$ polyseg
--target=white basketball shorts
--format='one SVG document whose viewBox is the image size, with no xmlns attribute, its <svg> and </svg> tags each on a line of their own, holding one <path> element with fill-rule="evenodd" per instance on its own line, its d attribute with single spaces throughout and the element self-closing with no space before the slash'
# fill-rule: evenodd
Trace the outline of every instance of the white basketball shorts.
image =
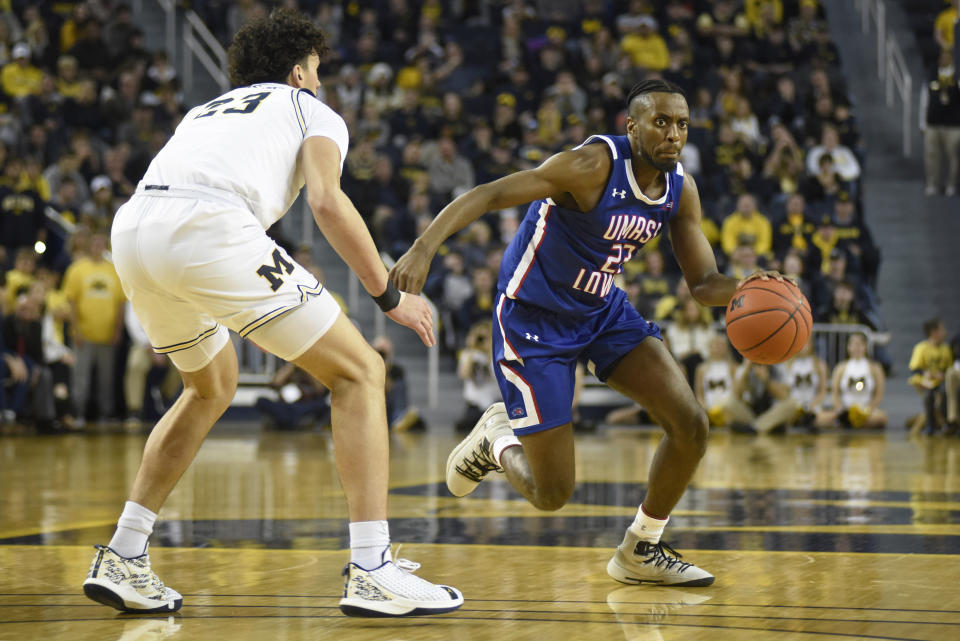
<svg viewBox="0 0 960 641">
<path fill-rule="evenodd" d="M 111 234 L 113 260 L 126 294 L 156 353 L 166 353 L 181 372 L 197 371 L 209 363 L 228 341 L 228 328 L 285 360 L 295 360 L 333 325 L 341 309 L 322 284 L 269 237 L 252 213 L 238 200 L 233 202 L 200 191 L 172 188 L 156 193 L 138 192 L 116 213 Z"/>
</svg>

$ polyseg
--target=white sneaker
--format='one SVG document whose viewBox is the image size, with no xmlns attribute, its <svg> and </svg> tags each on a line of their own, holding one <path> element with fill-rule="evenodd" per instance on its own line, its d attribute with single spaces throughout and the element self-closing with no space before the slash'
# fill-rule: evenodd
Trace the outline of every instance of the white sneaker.
<svg viewBox="0 0 960 641">
<path fill-rule="evenodd" d="M 387 562 L 372 570 L 366 570 L 353 563 L 347 564 L 342 573 L 346 577 L 343 597 L 339 603 L 340 609 L 346 616 L 363 617 L 395 617 L 440 614 L 458 609 L 464 602 L 463 596 L 456 588 L 431 583 L 412 574 L 421 565 L 401 558 L 394 562 L 388 558 Z"/>
<path fill-rule="evenodd" d="M 681 555 L 663 541 L 653 544 L 641 540 L 628 529 L 621 544 L 608 564 L 607 571 L 610 576 L 621 583 L 632 584 L 650 584 L 694 587 L 709 586 L 715 581 L 714 576 L 690 563 L 681 561 Z"/>
<path fill-rule="evenodd" d="M 462 497 L 470 494 L 490 471 L 503 472 L 501 467 L 494 458 L 492 448 L 495 440 L 501 436 L 514 435 L 510 427 L 504 403 L 500 402 L 492 405 L 486 410 L 469 434 L 454 449 L 449 456 L 446 465 L 446 486 L 455 497 Z"/>
<path fill-rule="evenodd" d="M 87 578 L 83 584 L 84 593 L 88 598 L 121 611 L 136 613 L 171 612 L 179 610 L 182 605 L 182 595 L 167 587 L 151 569 L 148 553 L 132 558 L 123 558 L 109 547 L 98 545 L 96 554 L 91 565 Z"/>
</svg>

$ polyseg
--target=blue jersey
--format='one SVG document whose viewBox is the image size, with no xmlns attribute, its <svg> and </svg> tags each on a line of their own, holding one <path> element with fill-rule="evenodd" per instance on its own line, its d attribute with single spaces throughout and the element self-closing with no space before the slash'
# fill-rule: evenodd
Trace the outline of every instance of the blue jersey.
<svg viewBox="0 0 960 641">
<path fill-rule="evenodd" d="M 626 136 L 594 135 L 582 144 L 604 143 L 609 146 L 612 164 L 609 180 L 597 205 L 587 213 L 560 207 L 550 198 L 531 203 L 517 233 L 503 256 L 497 288 L 509 298 L 562 314 L 589 314 L 603 308 L 614 285 L 614 277 L 638 249 L 661 232 L 663 226 L 678 209 L 683 183 L 683 168 L 678 162 L 675 171 L 665 174 L 667 185 L 664 195 L 655 200 L 648 199 L 637 185 L 632 166 L 632 151 Z"/>
</svg>

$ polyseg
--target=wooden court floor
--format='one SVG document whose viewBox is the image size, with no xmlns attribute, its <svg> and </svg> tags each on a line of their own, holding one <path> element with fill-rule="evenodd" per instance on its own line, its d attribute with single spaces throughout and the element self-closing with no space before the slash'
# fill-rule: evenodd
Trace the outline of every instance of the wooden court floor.
<svg viewBox="0 0 960 641">
<path fill-rule="evenodd" d="M 456 438 L 452 435 L 406 435 L 394 438 L 392 453 L 391 529 L 402 556 L 422 563 L 421 575 L 460 587 L 467 599 L 463 609 L 445 616 L 395 620 L 349 620 L 337 611 L 345 553 L 345 516 L 328 433 L 263 433 L 249 426 L 218 425 L 164 509 L 152 540 L 151 559 L 162 578 L 185 596 L 183 609 L 174 616 L 126 616 L 84 599 L 80 588 L 96 543 L 107 543 L 138 464 L 145 436 L 119 432 L 55 437 L 0 435 L 0 641 L 69 639 L 117 641 L 204 640 L 470 641 L 553 640 L 700 641 L 855 639 L 952 641 L 960 638 L 960 439 L 906 440 L 901 434 L 752 437 L 716 433 L 694 483 L 675 513 L 664 539 L 719 577 L 713 587 L 694 589 L 621 586 L 606 576 L 605 564 L 636 509 L 659 434 L 653 431 L 612 431 L 578 438 L 578 488 L 569 506 L 556 513 L 537 513 L 500 479 L 483 483 L 469 499 L 453 499 L 443 487 L 443 463 Z"/>
</svg>

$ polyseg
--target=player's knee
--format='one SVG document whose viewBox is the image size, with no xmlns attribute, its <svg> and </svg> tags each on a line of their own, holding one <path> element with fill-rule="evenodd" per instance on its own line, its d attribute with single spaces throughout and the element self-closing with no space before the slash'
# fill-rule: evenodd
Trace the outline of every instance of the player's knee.
<svg viewBox="0 0 960 641">
<path fill-rule="evenodd" d="M 695 407 L 691 407 L 675 424 L 671 434 L 682 447 L 698 457 L 705 455 L 709 433 L 709 421 L 706 411 L 698 405 Z"/>
<path fill-rule="evenodd" d="M 358 386 L 371 389 L 382 390 L 385 385 L 385 367 L 384 362 L 380 355 L 368 346 L 353 355 L 348 364 L 341 369 L 337 374 L 331 385 L 332 390 L 351 388 Z"/>
<path fill-rule="evenodd" d="M 238 381 L 238 371 L 234 368 L 222 368 L 202 377 L 188 377 L 184 382 L 184 387 L 200 400 L 216 403 L 229 404 L 232 400 L 236 392 Z"/>
<path fill-rule="evenodd" d="M 360 375 L 361 379 L 365 382 L 376 388 L 381 389 L 385 386 L 386 374 L 386 370 L 384 361 L 380 354 L 375 351 L 371 348 L 365 356 L 361 364 L 362 368 Z"/>
<path fill-rule="evenodd" d="M 705 410 L 698 406 L 691 422 L 692 439 L 695 445 L 697 453 L 701 457 L 705 454 L 709 435 L 709 419 Z"/>
<path fill-rule="evenodd" d="M 534 504 L 537 509 L 545 511 L 556 511 L 563 507 L 569 500 L 573 491 L 573 483 L 564 483 L 545 489 L 537 489 Z"/>
</svg>

